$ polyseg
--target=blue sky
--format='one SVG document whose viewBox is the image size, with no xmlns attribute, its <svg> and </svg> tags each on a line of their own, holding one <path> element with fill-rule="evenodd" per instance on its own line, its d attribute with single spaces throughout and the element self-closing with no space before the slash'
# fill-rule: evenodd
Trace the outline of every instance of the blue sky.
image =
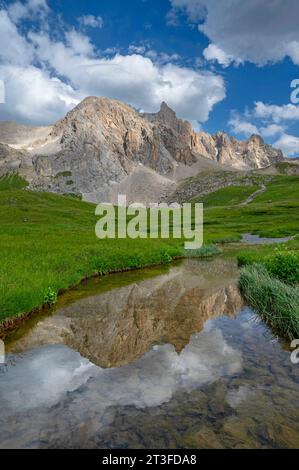
<svg viewBox="0 0 299 470">
<path fill-rule="evenodd" d="M 299 155 L 299 105 L 290 102 L 291 81 L 299 77 L 299 2 L 295 0 L 145 0 L 102 0 L 85 2 L 77 0 L 26 0 L 22 1 L 0 1 L 0 78 L 5 83 L 6 103 L 0 105 L 0 119 L 40 125 L 49 124 L 60 118 L 87 95 L 102 95 L 126 101 L 138 109 L 152 112 L 158 110 L 160 101 L 164 100 L 183 118 L 191 120 L 195 128 L 212 133 L 222 129 L 243 140 L 253 133 L 260 133 L 266 141 L 280 147 L 290 156 Z"/>
</svg>

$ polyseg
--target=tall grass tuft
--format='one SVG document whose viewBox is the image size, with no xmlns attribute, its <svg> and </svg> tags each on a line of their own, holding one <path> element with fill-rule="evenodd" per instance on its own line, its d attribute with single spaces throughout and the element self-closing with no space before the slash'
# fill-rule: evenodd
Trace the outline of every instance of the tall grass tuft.
<svg viewBox="0 0 299 470">
<path fill-rule="evenodd" d="M 299 284 L 299 250 L 290 250 L 285 246 L 275 248 L 271 254 L 263 255 L 257 252 L 246 251 L 238 255 L 238 262 L 239 266 L 244 266 L 256 263 L 262 264 L 267 270 L 270 275 L 288 284 Z"/>
<path fill-rule="evenodd" d="M 240 276 L 240 288 L 245 298 L 249 303 L 275 331 L 290 339 L 299 338 L 299 288 L 287 285 L 279 280 L 271 277 L 267 270 L 264 266 L 257 264 L 253 264 L 242 268 Z"/>
</svg>

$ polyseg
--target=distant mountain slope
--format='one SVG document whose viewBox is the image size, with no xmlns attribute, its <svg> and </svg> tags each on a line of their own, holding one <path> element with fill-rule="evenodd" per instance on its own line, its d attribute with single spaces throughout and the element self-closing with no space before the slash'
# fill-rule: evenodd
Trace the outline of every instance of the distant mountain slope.
<svg viewBox="0 0 299 470">
<path fill-rule="evenodd" d="M 9 121 L 2 121 L 0 124 L 0 142 L 18 147 L 29 145 L 34 141 L 39 141 L 37 140 L 44 139 L 49 133 L 52 127 L 35 127 L 17 124 L 17 123 Z"/>
<path fill-rule="evenodd" d="M 286 160 L 276 163 L 275 163 L 268 167 L 264 168 L 262 168 L 258 170 L 260 174 L 285 175 L 299 175 L 299 159 L 284 159 Z"/>
<path fill-rule="evenodd" d="M 203 132 L 196 133 L 189 122 L 179 119 L 166 103 L 162 103 L 160 111 L 155 114 L 140 114 L 128 105 L 115 100 L 105 98 L 89 97 L 84 100 L 64 117 L 52 126 L 39 128 L 20 126 L 14 123 L 0 123 L 0 140 L 4 145 L 0 145 L 0 174 L 16 171 L 29 180 L 31 188 L 56 192 L 81 194 L 85 200 L 96 202 L 105 201 L 114 201 L 117 193 L 125 190 L 128 198 L 144 202 L 157 201 L 175 188 L 180 180 L 207 171 L 211 173 L 219 171 L 245 170 L 265 167 L 283 160 L 283 153 L 265 144 L 260 136 L 253 136 L 246 141 L 238 141 L 224 133 L 220 132 L 213 136 Z"/>
<path fill-rule="evenodd" d="M 194 132 L 190 123 L 176 118 L 176 113 L 168 107 L 166 103 L 162 103 L 160 111 L 155 114 L 144 114 L 143 116 L 151 122 L 161 124 L 175 130 L 185 140 L 185 145 L 190 146 L 191 150 L 196 154 L 224 165 L 228 165 L 237 169 L 248 169 L 261 168 L 283 160 L 283 156 L 282 152 L 264 143 L 263 139 L 258 135 L 252 135 L 247 141 L 239 141 L 224 132 L 217 132 L 214 136 L 204 132 Z"/>
</svg>

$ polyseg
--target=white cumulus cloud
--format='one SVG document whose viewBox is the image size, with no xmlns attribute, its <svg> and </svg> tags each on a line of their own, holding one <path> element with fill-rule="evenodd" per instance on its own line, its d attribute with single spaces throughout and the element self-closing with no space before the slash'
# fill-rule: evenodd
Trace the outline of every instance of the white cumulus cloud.
<svg viewBox="0 0 299 470">
<path fill-rule="evenodd" d="M 16 23 L 18 23 L 24 19 L 28 19 L 33 20 L 38 18 L 40 19 L 44 19 L 50 10 L 46 0 L 28 0 L 24 2 L 18 1 L 14 2 L 8 6 L 8 13 L 11 19 Z"/>
<path fill-rule="evenodd" d="M 231 63 L 233 60 L 232 56 L 227 55 L 224 51 L 217 46 L 213 44 L 210 44 L 205 50 L 204 48 L 203 54 L 206 60 L 211 61 L 215 61 L 217 62 L 224 67 L 228 67 Z"/>
<path fill-rule="evenodd" d="M 5 88 L 6 103 L 0 105 L 0 112 L 1 119 L 12 120 L 39 125 L 52 123 L 62 116 L 79 102 L 79 95 L 74 91 L 72 87 L 55 77 L 50 77 L 47 72 L 33 66 L 24 67 L 20 66 L 4 65 L 0 65 L 0 76 L 4 78 Z"/>
<path fill-rule="evenodd" d="M 97 52 L 88 35 L 73 28 L 65 28 L 64 35 L 53 34 L 50 27 L 31 28 L 25 33 L 5 10 L 0 10 L 0 56 L 1 60 L 0 77 L 5 81 L 7 102 L 0 107 L 0 119 L 7 118 L 42 124 L 50 123 L 61 117 L 80 100 L 89 95 L 105 96 L 122 100 L 140 109 L 150 112 L 158 110 L 161 102 L 165 101 L 183 118 L 205 123 L 214 106 L 225 98 L 225 83 L 221 76 L 214 73 L 181 66 L 176 63 L 178 56 L 158 56 L 147 57 L 142 49 L 131 49 L 127 55 L 118 53 L 106 55 Z M 42 0 L 29 0 L 37 2 Z M 8 42 L 12 47 L 7 47 Z"/>
<path fill-rule="evenodd" d="M 67 32 L 66 31 L 65 37 L 68 45 L 75 54 L 92 55 L 94 51 L 94 47 L 91 43 L 89 38 L 88 37 L 73 29 Z"/>
<path fill-rule="evenodd" d="M 259 131 L 263 137 L 267 138 L 269 137 L 273 137 L 279 134 L 282 134 L 285 130 L 285 126 L 276 124 L 270 124 L 268 125 L 260 128 Z"/>
<path fill-rule="evenodd" d="M 243 135 L 247 137 L 251 136 L 253 134 L 258 134 L 259 132 L 258 128 L 253 124 L 243 119 L 239 116 L 238 115 L 234 115 L 229 121 L 229 125 L 233 133 Z"/>
<path fill-rule="evenodd" d="M 276 123 L 285 120 L 299 120 L 299 106 L 291 104 L 279 105 L 266 104 L 262 102 L 255 102 L 255 108 L 254 112 L 256 117 L 261 118 L 268 119 L 272 119 Z"/>
<path fill-rule="evenodd" d="M 298 156 L 299 154 L 299 137 L 287 134 L 283 134 L 274 144 L 274 146 L 282 150 L 284 154 L 290 157 Z"/>
<path fill-rule="evenodd" d="M 295 64 L 299 65 L 299 30 L 298 26 L 299 8 L 299 0 L 228 0 L 224 1 L 214 0 L 171 0 L 172 8 L 172 15 L 181 10 L 187 14 L 191 22 L 198 22 L 198 29 L 207 36 L 213 47 L 218 49 L 238 63 L 248 61 L 261 65 L 268 63 L 278 62 L 288 56 Z M 209 56 L 210 52 L 206 50 L 204 54 Z M 212 55 L 212 61 L 216 58 Z"/>
<path fill-rule="evenodd" d="M 30 63 L 33 59 L 33 49 L 31 45 L 27 42 L 26 38 L 22 37 L 19 33 L 15 24 L 11 20 L 6 11 L 0 9 L 0 61 L 2 64 L 7 63 L 16 63 L 25 65 Z"/>
<path fill-rule="evenodd" d="M 95 16 L 90 14 L 88 15 L 84 15 L 78 18 L 79 23 L 84 26 L 86 27 L 97 28 L 102 28 L 104 24 L 103 18 L 100 16 Z"/>
</svg>

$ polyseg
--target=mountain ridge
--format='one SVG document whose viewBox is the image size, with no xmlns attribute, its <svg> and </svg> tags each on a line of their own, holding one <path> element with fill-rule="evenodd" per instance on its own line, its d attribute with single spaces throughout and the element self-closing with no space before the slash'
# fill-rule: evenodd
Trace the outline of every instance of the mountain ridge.
<svg viewBox="0 0 299 470">
<path fill-rule="evenodd" d="M 222 171 L 233 170 L 246 171 L 265 167 L 284 160 L 282 152 L 265 143 L 260 136 L 254 135 L 245 141 L 239 141 L 224 132 L 218 132 L 213 135 L 195 131 L 190 122 L 179 119 L 174 111 L 163 101 L 158 113 L 139 113 L 130 106 L 117 100 L 100 97 L 87 97 L 52 126 L 46 127 L 19 126 L 13 123 L 0 123 L 0 174 L 14 171 L 19 173 L 29 181 L 31 189 L 80 194 L 86 200 L 94 202 L 115 202 L 116 196 L 120 189 L 127 191 L 129 200 L 139 196 L 139 202 L 157 202 L 176 186 L 181 179 L 197 174 L 201 171 Z M 149 187 L 150 191 L 142 191 L 143 179 Z M 131 185 L 140 186 L 140 192 L 136 191 Z"/>
</svg>

